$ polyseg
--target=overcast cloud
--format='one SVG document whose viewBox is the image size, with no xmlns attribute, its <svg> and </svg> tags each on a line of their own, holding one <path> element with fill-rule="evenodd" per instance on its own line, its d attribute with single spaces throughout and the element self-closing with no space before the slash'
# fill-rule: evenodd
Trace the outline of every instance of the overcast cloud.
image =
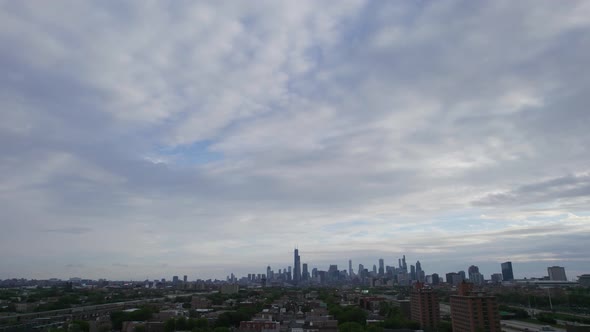
<svg viewBox="0 0 590 332">
<path fill-rule="evenodd" d="M 427 273 L 466 270 L 469 265 L 479 265 L 486 277 L 500 270 L 499 263 L 511 259 L 517 277 L 546 275 L 546 266 L 564 265 L 569 278 L 589 272 L 590 210 L 590 1 L 523 1 L 173 1 L 0 1 L 0 252 L 0 277 L 73 277 L 139 279 L 189 274 L 189 279 L 223 277 L 230 273 L 263 273 L 269 263 L 274 270 L 292 264 L 292 248 L 298 244 L 304 262 L 324 270 L 329 263 L 372 266 L 380 257 L 393 266 L 404 253 L 412 263 L 419 259 Z"/>
</svg>

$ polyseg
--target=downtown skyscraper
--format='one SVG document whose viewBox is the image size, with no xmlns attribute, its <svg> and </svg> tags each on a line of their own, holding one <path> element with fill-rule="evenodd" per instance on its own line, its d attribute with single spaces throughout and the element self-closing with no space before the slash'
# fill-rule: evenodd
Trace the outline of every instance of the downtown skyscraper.
<svg viewBox="0 0 590 332">
<path fill-rule="evenodd" d="M 508 262 L 501 263 L 501 268 L 503 277 L 503 281 L 510 281 L 514 280 L 513 268 L 512 267 L 512 262 L 508 261 Z"/>
<path fill-rule="evenodd" d="M 296 285 L 300 280 L 301 282 L 301 265 L 300 258 L 299 254 L 298 249 L 294 249 L 294 262 L 293 277 L 293 281 Z"/>
</svg>

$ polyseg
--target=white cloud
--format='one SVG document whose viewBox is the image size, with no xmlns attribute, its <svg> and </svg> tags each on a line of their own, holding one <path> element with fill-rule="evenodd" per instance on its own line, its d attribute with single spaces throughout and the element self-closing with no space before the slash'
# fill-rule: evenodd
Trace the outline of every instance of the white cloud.
<svg viewBox="0 0 590 332">
<path fill-rule="evenodd" d="M 320 265 L 330 260 L 365 259 L 408 253 L 430 259 L 439 272 L 470 259 L 519 261 L 543 264 L 549 259 L 578 260 L 576 240 L 588 234 L 588 123 L 588 70 L 582 55 L 587 53 L 588 5 L 581 1 L 568 6 L 547 2 L 496 2 L 487 4 L 339 2 L 331 5 L 310 1 L 288 3 L 271 1 L 194 3 L 133 2 L 116 4 L 102 3 L 58 2 L 48 6 L 25 1 L 0 3 L 0 44 L 5 45 L 0 60 L 0 107 L 4 119 L 0 124 L 0 207 L 4 212 L 0 249 L 14 256 L 0 261 L 17 273 L 58 273 L 58 268 L 42 264 L 42 272 L 33 272 L 26 264 L 39 261 L 39 249 L 46 245 L 42 258 L 64 256 L 60 264 L 94 276 L 134 277 L 161 276 L 163 264 L 221 278 L 221 267 L 263 269 L 268 263 L 287 264 L 290 248 L 296 244 Z M 15 250 L 35 230 L 67 230 L 46 233 L 30 248 Z M 538 248 L 538 240 L 552 237 L 546 248 Z M 97 259 L 101 255 L 117 256 L 117 260 Z M 186 264 L 186 254 L 200 263 Z"/>
</svg>

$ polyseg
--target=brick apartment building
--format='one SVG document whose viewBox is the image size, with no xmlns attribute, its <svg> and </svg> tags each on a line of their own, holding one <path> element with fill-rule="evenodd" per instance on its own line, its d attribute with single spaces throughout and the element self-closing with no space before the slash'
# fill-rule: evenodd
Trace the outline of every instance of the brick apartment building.
<svg viewBox="0 0 590 332">
<path fill-rule="evenodd" d="M 424 283 L 417 282 L 410 294 L 411 320 L 418 322 L 423 330 L 430 328 L 436 329 L 440 320 L 440 307 L 437 295 L 431 288 L 424 287 Z"/>
<path fill-rule="evenodd" d="M 501 332 L 501 327 L 497 303 L 495 296 L 490 296 L 482 292 L 473 292 L 473 284 L 464 282 L 458 286 L 458 295 L 452 295 L 450 299 L 452 326 L 454 332 L 471 332 L 475 331 L 490 332 Z"/>
</svg>

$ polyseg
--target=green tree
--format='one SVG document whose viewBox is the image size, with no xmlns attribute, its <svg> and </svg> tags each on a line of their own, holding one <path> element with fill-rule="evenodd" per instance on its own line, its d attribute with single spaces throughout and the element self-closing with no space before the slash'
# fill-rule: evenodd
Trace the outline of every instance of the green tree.
<svg viewBox="0 0 590 332">
<path fill-rule="evenodd" d="M 366 331 L 369 332 L 383 332 L 383 327 L 379 325 L 372 324 L 368 326 L 367 325 Z"/>
<path fill-rule="evenodd" d="M 438 331 L 441 332 L 452 332 L 452 323 L 448 321 L 441 321 L 438 326 Z"/>
<path fill-rule="evenodd" d="M 356 322 L 344 322 L 346 323 L 339 324 L 338 328 L 340 332 L 363 332 L 365 331 L 364 326 Z"/>
<path fill-rule="evenodd" d="M 88 332 L 90 329 L 89 323 L 87 321 L 79 320 L 74 320 L 70 326 L 70 331 L 77 331 Z"/>
<path fill-rule="evenodd" d="M 241 321 L 248 321 L 251 317 L 246 314 L 242 312 L 236 311 L 229 311 L 221 314 L 217 319 L 215 325 L 217 327 L 238 327 Z"/>
</svg>

